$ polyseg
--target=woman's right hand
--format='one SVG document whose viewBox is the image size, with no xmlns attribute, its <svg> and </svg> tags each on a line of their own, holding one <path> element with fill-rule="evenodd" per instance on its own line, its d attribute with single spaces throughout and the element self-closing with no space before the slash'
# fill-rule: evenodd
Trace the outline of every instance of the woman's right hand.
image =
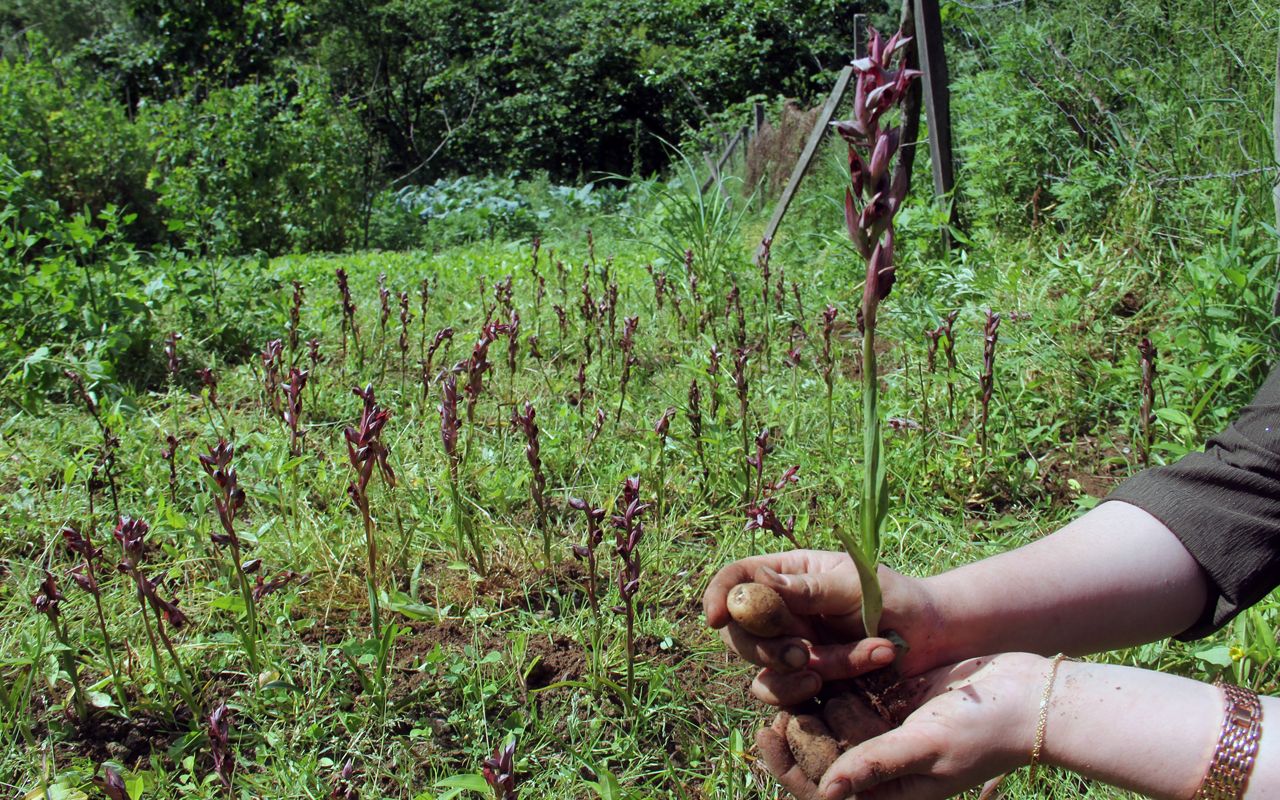
<svg viewBox="0 0 1280 800">
<path fill-rule="evenodd" d="M 708 624 L 719 631 L 728 648 L 762 669 L 752 684 L 752 691 L 761 701 L 778 706 L 794 705 L 816 695 L 826 682 L 854 677 L 893 664 L 897 655 L 894 644 L 885 638 L 867 638 L 861 620 L 861 588 L 856 569 L 846 553 L 809 550 L 797 550 L 742 559 L 725 566 L 713 578 L 702 598 Z M 892 630 L 909 644 L 909 650 L 897 659 L 899 672 L 906 677 L 934 667 L 927 655 L 939 629 L 938 616 L 921 581 L 881 567 L 879 572 L 884 599 L 883 630 Z M 734 586 L 747 582 L 763 583 L 777 591 L 797 619 L 797 629 L 775 639 L 764 639 L 751 635 L 731 620 L 727 607 L 727 595 Z"/>
</svg>

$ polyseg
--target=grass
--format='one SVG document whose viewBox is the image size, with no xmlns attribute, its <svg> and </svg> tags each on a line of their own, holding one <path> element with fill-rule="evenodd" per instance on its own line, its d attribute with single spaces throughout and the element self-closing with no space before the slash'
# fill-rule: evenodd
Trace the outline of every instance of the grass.
<svg viewBox="0 0 1280 800">
<path fill-rule="evenodd" d="M 483 760 L 514 736 L 522 797 L 772 798 L 745 743 L 767 713 L 744 693 L 749 674 L 701 624 L 699 596 L 709 577 L 730 559 L 788 544 L 742 530 L 743 433 L 771 427 L 770 474 L 799 464 L 799 482 L 780 491 L 774 507 L 804 545 L 838 550 L 831 527 L 855 514 L 861 446 L 855 328 L 859 263 L 839 237 L 837 213 L 828 228 L 775 245 L 773 266 L 799 282 L 806 316 L 761 309 L 757 275 L 747 262 L 762 220 L 746 218 L 735 256 L 750 338 L 749 419 L 741 419 L 726 357 L 718 385 L 704 380 L 711 345 L 731 356 L 737 322 L 722 313 L 726 284 L 702 283 L 702 295 L 721 309 L 700 336 L 654 306 L 645 248 L 623 237 L 595 237 L 596 264 L 611 256 L 619 293 L 616 319 L 639 315 L 631 378 L 619 420 L 620 328 L 597 339 L 582 404 L 574 404 L 584 339 L 578 304 L 588 246 L 580 230 L 547 241 L 573 272 L 564 297 L 543 252 L 548 294 L 535 316 L 528 242 L 501 243 L 435 252 L 277 258 L 255 279 L 263 292 L 279 292 L 281 339 L 293 279 L 306 288 L 298 341 L 317 337 L 324 357 L 306 385 L 300 451 L 262 396 L 260 359 L 212 364 L 205 342 L 177 342 L 186 361 L 175 387 L 101 397 L 104 418 L 120 440 L 115 464 L 122 511 L 150 522 L 148 563 L 193 622 L 172 636 L 204 712 L 229 704 L 234 796 L 322 798 L 347 781 L 365 798 L 435 798 L 474 781 Z M 882 541 L 884 562 L 908 574 L 929 574 L 1023 544 L 1057 527 L 1138 468 L 1139 339 L 1150 334 L 1163 359 L 1153 461 L 1170 461 L 1214 431 L 1247 396 L 1271 348 L 1258 321 L 1265 313 L 1214 276 L 1223 268 L 1259 264 L 1265 248 L 1243 234 L 1233 246 L 1200 248 L 1189 265 L 1154 246 L 1137 256 L 1104 239 L 978 237 L 966 253 L 934 252 L 926 212 L 904 216 L 898 285 L 882 310 L 880 365 L 884 414 L 920 423 L 886 436 L 891 502 Z M 177 674 L 155 675 L 131 583 L 110 569 L 118 558 L 108 497 L 99 490 L 91 519 L 87 486 L 102 439 L 96 423 L 69 399 L 7 418 L 0 433 L 0 785 L 21 795 L 46 787 L 50 797 L 77 797 L 103 763 L 112 765 L 151 798 L 226 796 L 212 766 L 203 720 L 188 720 L 172 690 Z M 498 340 L 473 425 L 462 424 L 461 496 L 484 552 L 485 578 L 460 557 L 440 427 L 438 385 L 423 398 L 416 350 L 446 325 L 457 332 L 434 359 L 449 366 L 469 355 L 498 280 L 514 274 L 514 302 L 545 358 L 533 359 L 524 343 L 514 376 Z M 587 536 L 582 514 L 567 506 L 571 496 L 616 513 L 623 478 L 640 476 L 643 500 L 653 503 L 663 473 L 663 508 L 647 513 L 636 612 L 635 692 L 622 690 L 627 670 L 611 526 L 603 532 L 599 636 L 573 547 Z M 231 440 L 246 502 L 235 523 L 245 559 L 261 559 L 264 580 L 290 569 L 306 576 L 257 601 L 258 672 L 236 633 L 245 604 L 232 562 L 209 543 L 218 521 L 197 457 L 223 436 Z M 1276 599 L 1207 642 L 1157 644 L 1105 657 L 1209 678 L 1228 668 L 1264 692 L 1279 688 L 1264 633 L 1276 625 Z M 382 433 L 398 483 L 369 483 L 383 638 L 371 638 L 364 522 L 346 492 L 352 477 L 342 431 L 358 421 L 362 404 L 350 389 L 371 382 L 391 417 Z M 103 601 L 133 719 L 118 716 L 92 598 L 73 584 L 58 529 L 73 520 L 104 548 Z M 71 686 L 59 670 L 56 642 L 30 599 L 48 566 L 66 596 L 62 609 L 84 682 L 103 709 L 84 727 L 66 718 Z M 403 374 L 395 335 L 379 351 L 377 275 L 386 272 L 390 290 L 414 292 L 424 276 L 439 280 L 427 317 L 410 323 L 411 359 Z M 522 436 L 509 419 L 528 400 L 536 409 L 552 557 L 546 563 Z M 956 414 L 948 417 L 945 369 L 926 374 L 924 334 L 956 307 Z M 987 448 L 979 443 L 978 385 L 986 308 L 1002 312 Z M 828 443 L 819 314 L 829 301 L 837 306 L 832 442 Z M 333 271 L 348 272 L 362 337 L 340 365 L 342 314 Z M 685 414 L 689 381 L 701 379 L 706 482 Z M 1067 776 L 1051 776 L 1054 797 L 1126 795 Z M 220 413 L 203 401 L 195 369 L 217 369 Z M 169 431 L 178 437 L 176 502 L 169 498 L 169 466 L 161 454 Z M 807 332 L 796 371 L 781 362 L 795 323 Z M 668 405 L 678 409 L 660 456 L 651 425 Z M 1032 795 L 1017 775 L 1005 783 L 1011 798 Z M 570 325 L 562 340 L 552 304 L 568 309 Z M 758 339 L 768 329 L 775 338 L 767 363 Z M 587 275 L 594 298 L 608 296 L 595 273 Z M 607 421 L 588 450 L 598 408 Z M 285 363 L 306 366 L 305 345 Z"/>
</svg>

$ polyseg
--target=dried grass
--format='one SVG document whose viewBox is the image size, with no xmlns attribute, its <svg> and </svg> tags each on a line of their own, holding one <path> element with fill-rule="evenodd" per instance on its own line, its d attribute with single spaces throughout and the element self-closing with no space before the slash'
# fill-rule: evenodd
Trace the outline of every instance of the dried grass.
<svg viewBox="0 0 1280 800">
<path fill-rule="evenodd" d="M 746 150 L 746 171 L 744 183 L 744 192 L 749 193 L 757 190 L 766 197 L 776 197 L 782 192 L 808 137 L 819 115 L 821 106 L 815 106 L 807 110 L 801 108 L 796 100 L 788 99 L 783 102 L 781 112 L 776 123 L 766 120 L 759 132 L 751 141 Z"/>
</svg>

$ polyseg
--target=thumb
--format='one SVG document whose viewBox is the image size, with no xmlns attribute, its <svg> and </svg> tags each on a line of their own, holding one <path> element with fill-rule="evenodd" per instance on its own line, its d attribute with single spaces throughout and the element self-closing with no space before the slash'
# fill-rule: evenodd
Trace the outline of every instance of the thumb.
<svg viewBox="0 0 1280 800">
<path fill-rule="evenodd" d="M 814 573 L 779 573 L 766 565 L 756 569 L 755 581 L 771 587 L 781 596 L 792 613 L 808 615 L 850 615 L 858 612 L 861 605 L 861 592 L 856 573 L 852 570 L 827 571 Z"/>
<path fill-rule="evenodd" d="M 912 733 L 909 729 L 897 728 L 852 748 L 839 757 L 824 775 L 820 783 L 818 796 L 823 800 L 843 800 L 856 794 L 870 791 L 878 787 L 927 770 L 929 764 L 936 760 L 937 754 L 929 740 Z"/>
</svg>

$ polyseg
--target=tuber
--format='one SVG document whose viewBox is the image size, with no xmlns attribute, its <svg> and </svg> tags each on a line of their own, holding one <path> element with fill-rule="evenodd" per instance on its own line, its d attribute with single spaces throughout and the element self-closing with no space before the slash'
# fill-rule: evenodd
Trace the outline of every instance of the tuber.
<svg viewBox="0 0 1280 800">
<path fill-rule="evenodd" d="M 810 779 L 816 781 L 820 780 L 838 757 L 840 752 L 838 743 L 825 723 L 817 716 L 805 714 L 792 716 L 787 725 L 786 734 L 787 742 L 796 762 Z"/>
<path fill-rule="evenodd" d="M 885 733 L 889 728 L 889 724 L 879 714 L 860 698 L 852 694 L 841 693 L 825 701 L 822 708 L 824 719 L 842 749 L 849 749 L 867 740 Z"/>
<path fill-rule="evenodd" d="M 756 583 L 743 583 L 735 586 L 728 592 L 727 603 L 729 613 L 736 623 L 749 633 L 762 638 L 772 638 L 788 633 L 798 633 L 799 625 L 779 594 L 770 587 Z"/>
</svg>

